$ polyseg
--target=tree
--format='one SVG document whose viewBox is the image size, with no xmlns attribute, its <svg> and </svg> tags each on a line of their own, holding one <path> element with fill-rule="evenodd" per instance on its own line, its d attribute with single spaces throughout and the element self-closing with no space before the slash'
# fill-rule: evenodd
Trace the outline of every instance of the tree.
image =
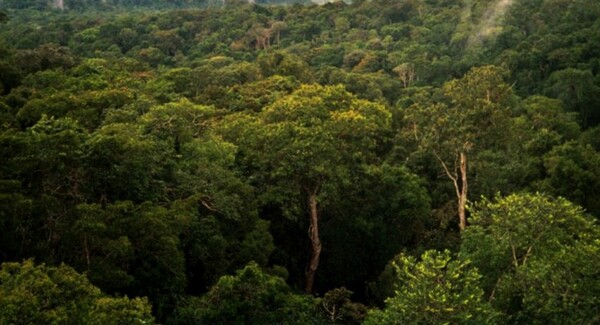
<svg viewBox="0 0 600 325">
<path fill-rule="evenodd" d="M 165 178 L 161 179 L 164 185 L 170 189 L 167 194 L 170 200 L 175 200 L 172 207 L 180 218 L 177 223 L 181 233 L 182 245 L 186 255 L 189 283 L 188 288 L 195 293 L 203 292 L 223 274 L 234 271 L 253 260 L 264 266 L 273 250 L 272 238 L 268 231 L 268 222 L 258 219 L 256 196 L 251 186 L 245 182 L 232 170 L 238 150 L 236 146 L 223 140 L 212 132 L 212 125 L 220 112 L 212 107 L 193 104 L 186 99 L 178 102 L 153 107 L 140 118 L 144 131 L 161 144 L 165 161 L 161 163 L 166 166 Z"/>
<path fill-rule="evenodd" d="M 345 287 L 360 294 L 364 292 L 366 281 L 373 281 L 391 259 L 402 249 L 413 249 L 423 244 L 424 228 L 430 217 L 431 208 L 430 199 L 421 179 L 401 164 L 384 164 L 367 166 L 351 184 L 340 184 L 338 190 L 344 196 L 328 198 L 327 208 L 322 211 L 320 228 L 325 247 L 320 265 L 319 275 L 326 280 L 325 288 Z M 285 231 L 282 236 L 289 236 L 289 232 Z"/>
<path fill-rule="evenodd" d="M 541 156 L 549 151 L 555 146 L 567 141 L 577 139 L 580 133 L 580 127 L 577 123 L 577 114 L 572 112 L 565 112 L 563 103 L 559 100 L 541 96 L 532 96 L 525 99 L 522 103 L 524 107 L 525 111 L 521 118 L 523 119 L 522 130 L 516 131 L 516 133 L 527 132 L 531 134 L 524 135 L 520 138 L 514 140 L 535 156 Z"/>
<path fill-rule="evenodd" d="M 20 259 L 35 256 L 50 260 L 55 257 L 55 248 L 60 235 L 60 225 L 67 217 L 71 206 L 82 199 L 81 186 L 82 156 L 81 147 L 88 137 L 88 133 L 74 120 L 67 118 L 56 119 L 43 116 L 41 120 L 32 127 L 22 132 L 7 130 L 0 135 L 1 150 L 0 154 L 5 157 L 0 164 L 0 191 L 3 203 L 0 212 L 0 221 L 7 231 L 3 238 L 2 252 L 6 260 Z"/>
<path fill-rule="evenodd" d="M 65 201 L 75 201 L 80 199 L 79 187 L 81 183 L 82 146 L 90 136 L 77 121 L 69 118 L 61 118 L 57 119 L 43 115 L 39 121 L 25 132 L 16 134 L 14 139 L 15 143 L 10 147 L 19 148 L 19 144 L 23 144 L 23 152 L 14 152 L 11 160 L 13 167 L 11 173 L 16 173 L 21 181 L 25 183 L 25 187 L 30 188 L 30 193 L 36 197 L 47 195 L 58 197 Z"/>
<path fill-rule="evenodd" d="M 449 251 L 440 252 L 433 250 L 425 252 L 419 261 L 411 256 L 402 254 L 393 260 L 392 264 L 396 274 L 396 287 L 394 296 L 386 300 L 386 308 L 382 310 L 372 310 L 367 317 L 364 324 L 439 324 L 443 323 L 464 324 L 493 324 L 497 315 L 491 306 L 484 298 L 484 293 L 478 282 L 481 276 L 475 268 L 468 261 L 452 260 Z"/>
<path fill-rule="evenodd" d="M 102 203 L 113 202 L 117 200 L 131 200 L 137 202 L 142 202 L 146 200 L 157 200 L 165 195 L 165 189 L 158 176 L 163 172 L 165 157 L 169 152 L 165 150 L 165 145 L 143 134 L 141 125 L 133 123 L 115 123 L 98 128 L 83 146 L 83 151 L 85 162 L 84 178 L 85 182 L 82 187 L 90 201 Z"/>
<path fill-rule="evenodd" d="M 27 260 L 21 263 L 3 263 L 0 272 L 0 322 L 9 324 L 57 323 L 102 324 L 146 323 L 151 324 L 155 322 L 151 314 L 151 307 L 146 298 L 138 298 L 130 299 L 126 297 L 116 298 L 106 296 L 97 288 L 90 284 L 86 277 L 78 273 L 70 267 L 63 264 L 57 267 L 47 266 L 43 264 L 35 265 L 33 260 Z"/>
<path fill-rule="evenodd" d="M 484 200 L 472 210 L 471 226 L 464 232 L 460 255 L 461 259 L 470 260 L 483 273 L 481 284 L 493 305 L 504 314 L 506 320 L 511 323 L 529 323 L 536 322 L 577 324 L 597 321 L 600 290 L 598 271 L 600 267 L 600 228 L 592 217 L 585 214 L 581 208 L 562 198 L 557 199 L 539 194 L 513 194 L 503 198 L 499 197 L 493 201 Z"/>
<path fill-rule="evenodd" d="M 3 11 L 0 11 L 0 24 L 3 24 L 7 22 L 8 20 L 9 22 L 9 17 L 7 13 Z"/>
<path fill-rule="evenodd" d="M 286 30 L 288 27 L 286 23 L 282 21 L 276 21 L 271 23 L 271 28 L 272 33 L 275 33 L 276 37 L 276 44 L 279 45 L 280 45 L 281 32 Z"/>
<path fill-rule="evenodd" d="M 390 113 L 381 105 L 358 99 L 345 91 L 341 86 L 304 85 L 291 94 L 278 99 L 256 116 L 243 119 L 236 115 L 226 127 L 231 139 L 250 141 L 240 146 L 247 146 L 245 159 L 249 165 L 260 170 L 258 176 L 267 201 L 276 202 L 286 208 L 290 216 L 296 215 L 304 208 L 309 218 L 309 236 L 311 243 L 311 255 L 306 271 L 306 292 L 312 292 L 316 273 L 319 263 L 322 247 L 319 231 L 320 211 L 330 198 L 335 196 L 340 184 L 351 184 L 353 178 L 362 165 L 374 161 L 374 151 L 381 141 L 380 137 L 389 129 Z"/>
<path fill-rule="evenodd" d="M 271 104 L 279 97 L 289 94 L 295 89 L 299 87 L 300 83 L 292 76 L 285 77 L 276 74 L 270 77 L 257 81 L 235 86 L 230 89 L 230 92 L 234 94 L 234 98 L 226 107 L 233 111 L 254 111 L 259 112 L 262 108 Z"/>
<path fill-rule="evenodd" d="M 431 152 L 443 168 L 444 173 L 452 182 L 455 191 L 460 231 L 464 230 L 467 224 L 466 217 L 466 208 L 469 187 L 468 180 L 468 159 L 477 150 L 491 147 L 502 139 L 502 134 L 507 125 L 512 94 L 511 87 L 502 80 L 507 71 L 494 66 L 485 66 L 472 69 L 462 78 L 445 83 L 442 89 L 446 101 L 423 105 L 415 104 L 406 110 L 404 136 L 414 138 L 421 148 Z"/>
<path fill-rule="evenodd" d="M 592 71 L 569 68 L 557 71 L 550 75 L 547 81 L 548 86 L 546 90 L 547 93 L 563 101 L 568 111 L 579 113 L 583 129 L 600 124 L 600 114 L 597 108 L 600 101 L 600 87 L 597 86 Z"/>
<path fill-rule="evenodd" d="M 288 76 L 292 76 L 301 82 L 306 83 L 313 81 L 313 72 L 301 56 L 282 51 L 274 51 L 270 52 L 264 52 L 259 55 L 256 61 L 260 68 L 262 75 L 266 77 L 275 75 Z"/>
<path fill-rule="evenodd" d="M 398 74 L 398 76 L 402 82 L 403 83 L 403 87 L 405 88 L 409 87 L 416 77 L 416 74 L 413 66 L 409 64 L 405 63 L 404 63 L 397 66 L 393 69 L 394 72 Z"/>
<path fill-rule="evenodd" d="M 250 263 L 243 268 L 237 271 L 235 275 L 222 276 L 215 285 L 211 287 L 208 293 L 200 298 L 190 297 L 187 302 L 178 309 L 170 323 L 175 324 L 187 324 L 191 323 L 206 324 L 316 324 L 324 323 L 318 310 L 318 301 L 311 296 L 294 293 L 283 278 L 265 273 L 256 263 Z"/>
<path fill-rule="evenodd" d="M 131 295 L 148 297 L 154 306 L 157 317 L 164 318 L 166 314 L 172 311 L 176 298 L 184 292 L 187 284 L 184 253 L 181 247 L 179 223 L 184 219 L 172 210 L 148 202 L 136 205 L 128 201 L 119 201 L 103 206 L 96 204 L 81 204 L 76 207 L 76 212 L 61 224 L 60 258 L 87 272 L 91 281 L 104 290 L 111 293 L 126 293 Z"/>
<path fill-rule="evenodd" d="M 545 169 L 546 178 L 539 182 L 539 187 L 543 190 L 558 196 L 562 196 L 583 207 L 590 213 L 597 217 L 600 217 L 600 202 L 598 198 L 598 193 L 600 193 L 600 154 L 589 145 L 582 145 L 572 140 L 561 145 L 557 145 L 543 157 L 543 162 Z"/>
<path fill-rule="evenodd" d="M 43 44 L 31 50 L 24 50 L 17 52 L 16 58 L 23 70 L 30 73 L 42 70 L 53 69 L 62 67 L 63 68 L 69 68 L 75 66 L 75 59 L 69 48 L 55 44 L 49 43 L 47 44 Z"/>
<path fill-rule="evenodd" d="M 497 193 L 513 193 L 529 188 L 542 189 L 548 193 L 554 193 L 565 196 L 564 192 L 555 192 L 547 187 L 541 187 L 542 180 L 548 177 L 548 171 L 545 170 L 543 158 L 556 147 L 567 141 L 577 139 L 580 132 L 580 128 L 576 121 L 575 113 L 565 113 L 561 101 L 541 96 L 530 96 L 516 106 L 515 114 L 511 117 L 510 124 L 505 131 L 506 137 L 506 144 L 499 147 L 494 146 L 490 148 L 479 151 L 472 166 L 475 172 L 470 182 L 475 193 L 475 197 L 482 195 L 490 198 Z M 562 185 L 572 184 L 575 182 L 567 182 Z"/>
<path fill-rule="evenodd" d="M 255 46 L 256 50 L 269 49 L 271 44 L 270 45 L 273 30 L 270 28 L 266 28 L 260 24 L 256 24 L 251 27 L 247 33 L 248 37 L 253 37 L 255 40 Z"/>
<path fill-rule="evenodd" d="M 335 324 L 339 322 L 343 324 L 360 324 L 363 319 L 365 318 L 367 310 L 365 306 L 359 303 L 355 303 L 350 300 L 353 292 L 343 287 L 337 288 L 330 291 L 325 294 L 322 300 L 322 306 L 327 318 L 331 324 Z"/>
<path fill-rule="evenodd" d="M 32 228 L 35 228 L 35 218 L 32 217 L 33 203 L 32 199 L 23 195 L 22 183 L 17 180 L 0 179 L 0 227 L 5 230 L 0 238 L 0 261 L 20 259 L 24 256 L 29 256 L 29 244 L 32 239 Z M 1 136 L 0 143 L 5 143 Z"/>
<path fill-rule="evenodd" d="M 0 95 L 5 95 L 10 92 L 11 89 L 19 85 L 21 77 L 21 70 L 16 63 L 15 53 L 13 49 L 8 45 L 6 41 L 0 39 L 0 55 L 2 58 L 0 61 Z M 0 26 L 2 26 L 2 22 L 0 22 Z"/>
</svg>

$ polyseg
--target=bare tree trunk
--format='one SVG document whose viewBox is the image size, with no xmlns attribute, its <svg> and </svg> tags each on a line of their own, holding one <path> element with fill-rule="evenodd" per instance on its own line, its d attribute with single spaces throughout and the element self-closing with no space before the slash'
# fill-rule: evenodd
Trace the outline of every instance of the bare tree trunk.
<svg viewBox="0 0 600 325">
<path fill-rule="evenodd" d="M 315 190 L 308 193 L 308 203 L 310 222 L 309 230 L 308 234 L 311 241 L 311 257 L 306 270 L 306 281 L 305 292 L 310 293 L 313 291 L 315 276 L 319 263 L 322 245 L 319 237 L 318 222 L 319 217 L 318 212 L 317 191 Z"/>
<path fill-rule="evenodd" d="M 54 0 L 54 8 L 61 9 L 59 10 L 64 10 L 64 0 Z"/>
<path fill-rule="evenodd" d="M 466 227 L 466 213 L 467 193 L 468 189 L 467 168 L 467 157 L 466 153 L 462 152 L 460 154 L 460 162 L 461 184 L 461 189 L 458 198 L 458 204 L 459 226 L 460 230 L 464 231 Z"/>
<path fill-rule="evenodd" d="M 87 237 L 88 236 L 84 235 L 84 252 L 86 260 L 87 266 L 87 270 L 90 271 L 91 262 L 90 253 L 88 245 Z"/>
<path fill-rule="evenodd" d="M 459 153 L 459 162 L 458 171 L 460 174 L 460 183 L 459 185 L 458 175 L 456 171 L 456 165 L 452 172 L 438 154 L 434 150 L 434 154 L 444 169 L 447 175 L 451 180 L 454 186 L 457 199 L 459 222 L 459 227 L 460 231 L 464 231 L 466 227 L 466 206 L 468 195 L 467 159 L 467 155 L 464 151 Z M 465 143 L 465 144 L 463 149 L 467 150 L 471 147 L 471 143 Z"/>
</svg>

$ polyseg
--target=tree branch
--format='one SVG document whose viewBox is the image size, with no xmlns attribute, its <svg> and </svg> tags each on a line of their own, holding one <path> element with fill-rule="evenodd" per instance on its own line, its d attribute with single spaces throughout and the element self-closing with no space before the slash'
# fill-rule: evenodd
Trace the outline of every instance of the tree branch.
<svg viewBox="0 0 600 325">
<path fill-rule="evenodd" d="M 208 209 L 208 210 L 214 212 L 218 210 L 216 209 L 206 201 L 204 200 L 200 200 L 201 205 Z"/>
<path fill-rule="evenodd" d="M 512 237 L 509 241 L 511 246 L 513 261 L 514 267 L 515 265 L 515 269 L 519 267 L 518 260 L 516 253 L 515 245 L 513 244 L 512 239 Z"/>
<path fill-rule="evenodd" d="M 530 246 L 527 251 L 523 258 L 523 266 L 525 265 L 528 258 L 531 254 L 533 246 Z"/>
<path fill-rule="evenodd" d="M 461 196 L 460 194 L 460 190 L 458 184 L 457 176 L 452 174 L 445 163 L 437 153 L 438 152 L 433 151 L 433 153 L 444 169 L 447 175 L 452 181 L 455 188 L 456 195 L 459 200 Z"/>
</svg>

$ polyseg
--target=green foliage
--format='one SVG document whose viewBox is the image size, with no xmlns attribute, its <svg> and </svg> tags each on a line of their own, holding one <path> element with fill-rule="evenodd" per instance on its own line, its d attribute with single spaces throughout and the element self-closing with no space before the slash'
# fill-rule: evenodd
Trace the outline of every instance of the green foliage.
<svg viewBox="0 0 600 325">
<path fill-rule="evenodd" d="M 557 98 L 562 100 L 569 111 L 578 113 L 581 119 L 581 123 L 584 128 L 591 126 L 596 125 L 600 122 L 600 113 L 595 109 L 600 101 L 600 88 L 594 82 L 594 76 L 592 72 L 588 70 L 583 71 L 576 69 L 569 68 L 553 72 L 548 79 L 549 88 L 548 93 Z"/>
<path fill-rule="evenodd" d="M 327 248 L 323 253 L 323 260 L 321 264 L 322 276 L 326 280 L 329 287 L 346 286 L 358 291 L 364 284 L 365 279 L 370 282 L 400 250 L 407 248 L 411 249 L 422 244 L 417 235 L 423 233 L 429 217 L 430 209 L 430 198 L 420 179 L 403 166 L 393 166 L 385 164 L 366 166 L 364 172 L 352 183 L 342 187 L 344 196 L 331 200 L 323 214 L 322 231 L 325 244 Z"/>
<path fill-rule="evenodd" d="M 3 263 L 0 272 L 0 323 L 37 323 L 90 324 L 151 324 L 155 322 L 151 314 L 151 307 L 147 300 L 138 298 L 130 299 L 126 297 L 116 298 L 104 296 L 99 289 L 90 284 L 86 277 L 67 266 L 50 267 L 43 264 L 37 265 L 31 260 L 27 260 L 22 263 Z"/>
<path fill-rule="evenodd" d="M 174 210 L 181 218 L 179 226 L 182 230 L 181 238 L 183 249 L 185 254 L 188 273 L 189 287 L 193 293 L 204 292 L 206 287 L 216 282 L 219 276 L 233 271 L 254 260 L 264 266 L 273 250 L 273 239 L 268 230 L 268 222 L 258 219 L 254 211 L 243 211 L 244 206 L 237 206 L 238 211 L 233 215 L 228 215 L 226 210 L 210 209 L 206 207 L 206 201 L 196 196 L 176 203 Z M 237 200 L 241 199 L 233 194 L 231 198 Z M 218 193 L 226 198 L 230 197 L 224 193 Z"/>
<path fill-rule="evenodd" d="M 282 278 L 264 273 L 256 263 L 251 263 L 242 269 L 237 271 L 234 276 L 222 276 L 204 297 L 188 299 L 187 304 L 179 308 L 170 323 L 175 324 L 213 324 L 217 323 L 238 324 L 317 324 L 324 323 L 318 310 L 318 301 L 307 295 L 296 294 L 290 289 Z"/>
<path fill-rule="evenodd" d="M 389 124 L 390 114 L 383 106 L 355 98 L 341 87 L 326 87 L 315 85 L 304 85 L 290 95 L 280 98 L 266 108 L 256 117 L 243 118 L 237 115 L 230 123 L 224 125 L 227 138 L 239 142 L 245 158 L 250 166 L 257 166 L 262 172 L 256 175 L 264 180 L 262 184 L 270 184 L 264 193 L 273 201 L 286 200 L 297 195 L 298 187 L 303 190 L 322 189 L 324 197 L 332 195 L 339 182 L 349 184 L 352 176 L 351 168 L 374 159 L 373 154 Z"/>
<path fill-rule="evenodd" d="M 65 261 L 78 269 L 87 271 L 93 283 L 106 291 L 149 296 L 161 318 L 171 310 L 177 296 L 183 293 L 188 283 L 198 292 L 212 283 L 221 275 L 254 260 L 266 263 L 273 246 L 267 223 L 258 219 L 252 189 L 231 170 L 236 151 L 234 146 L 208 134 L 209 123 L 216 114 L 213 108 L 182 102 L 152 108 L 138 119 L 131 110 L 125 122 L 108 123 L 92 131 L 84 130 L 75 119 L 43 117 L 24 132 L 12 131 L 1 135 L 3 154 L 11 158 L 2 161 L 2 182 L 7 185 L 2 191 L 3 206 L 0 221 L 9 229 L 19 229 L 2 237 L 3 258 L 15 259 L 35 255 L 43 256 L 45 261 Z M 168 281 L 158 280 L 167 274 Z"/>
<path fill-rule="evenodd" d="M 75 199 L 79 194 L 68 190 L 76 180 L 77 176 L 80 172 L 80 167 L 83 157 L 81 147 L 88 138 L 88 134 L 75 120 L 68 118 L 55 119 L 44 115 L 36 124 L 23 133 L 16 135 L 14 139 L 16 143 L 22 142 L 21 152 L 11 159 L 14 167 L 12 173 L 33 183 L 27 185 L 34 188 L 30 193 L 36 196 L 50 193 L 54 196 L 69 200 Z"/>
<path fill-rule="evenodd" d="M 154 323 L 154 318 L 152 315 L 150 305 L 146 298 L 140 298 L 128 299 L 127 297 L 117 298 L 104 297 L 97 299 L 88 324 L 96 324 L 100 325 L 105 324 L 150 324 Z"/>
<path fill-rule="evenodd" d="M 289 96 L 281 98 L 262 112 L 261 116 L 268 131 L 266 136 L 276 141 L 270 144 L 272 149 L 282 160 L 277 161 L 278 167 L 273 171 L 274 175 L 285 175 L 294 174 L 301 179 L 311 182 L 321 177 L 329 178 L 344 171 L 331 168 L 337 166 L 343 167 L 343 159 L 357 160 L 368 159 L 369 151 L 376 148 L 378 138 L 389 124 L 389 114 L 383 106 L 356 99 L 340 87 L 324 87 L 312 85 L 302 87 Z M 298 141 L 290 136 L 301 137 L 302 141 Z"/>
<path fill-rule="evenodd" d="M 511 100 L 513 100 L 511 87 L 503 81 L 507 71 L 501 68 L 493 66 L 485 66 L 472 69 L 460 79 L 455 79 L 443 85 L 444 94 L 448 97 L 451 105 L 448 109 L 442 111 L 442 116 L 436 121 L 440 124 L 433 126 L 443 130 L 448 133 L 442 133 L 439 139 L 443 141 L 458 141 L 454 148 L 460 147 L 466 142 L 472 143 L 474 147 L 487 148 L 501 137 L 501 131 L 506 127 L 507 117 L 510 113 Z"/>
<path fill-rule="evenodd" d="M 372 310 L 363 324 L 448 324 L 452 323 L 471 324 L 494 324 L 497 314 L 484 298 L 484 292 L 479 286 L 480 273 L 468 262 L 457 260 L 453 260 L 449 251 L 440 252 L 431 250 L 425 252 L 419 261 L 410 255 L 401 254 L 392 261 L 396 276 L 396 289 L 393 297 L 386 299 L 386 307 L 382 310 Z"/>
<path fill-rule="evenodd" d="M 271 104 L 277 99 L 282 96 L 289 94 L 294 90 L 299 87 L 299 82 L 292 77 L 286 77 L 275 75 L 265 79 L 252 82 L 241 85 L 234 86 L 231 90 L 232 96 L 232 100 L 223 106 L 233 111 L 252 111 L 259 112 L 262 108 Z"/>
<path fill-rule="evenodd" d="M 576 114 L 565 112 L 562 101 L 541 96 L 533 96 L 522 101 L 526 111 L 524 117 L 527 122 L 526 127 L 533 131 L 531 135 L 523 135 L 523 139 L 531 139 L 523 146 L 530 152 L 537 155 L 541 155 L 562 142 L 576 139 L 580 133 L 580 127 L 576 121 Z"/>
<path fill-rule="evenodd" d="M 516 323 L 545 322 L 551 323 L 560 322 L 571 324 L 592 321 L 597 317 L 599 283 L 597 278 L 600 230 L 594 219 L 583 213 L 581 208 L 562 198 L 556 199 L 539 194 L 513 194 L 503 198 L 499 198 L 492 202 L 485 200 L 474 208 L 472 215 L 471 225 L 464 234 L 463 243 L 461 247 L 461 258 L 472 260 L 474 265 L 480 269 L 483 275 L 481 282 L 494 306 L 504 313 L 507 321 Z"/>
<path fill-rule="evenodd" d="M 317 280 L 317 293 L 345 286 L 362 302 L 390 297 L 394 275 L 390 264 L 374 292 L 364 289 L 398 251 L 414 252 L 460 246 L 453 192 L 463 184 L 456 159 L 468 152 L 468 199 L 533 190 L 563 196 L 599 216 L 598 181 L 600 58 L 600 4 L 595 1 L 537 0 L 528 1 L 382 0 L 275 6 L 281 0 L 239 1 L 195 0 L 67 0 L 63 10 L 48 0 L 0 0 L 0 261 L 17 261 L 31 257 L 52 266 L 64 262 L 87 274 L 94 285 L 109 293 L 148 296 L 160 321 L 165 321 L 184 295 L 203 295 L 219 278 L 255 260 L 260 266 L 279 264 L 289 269 L 289 284 L 297 288 L 305 274 L 308 197 L 315 194 L 323 247 Z M 517 267 L 508 267 L 503 239 L 485 233 L 469 251 L 482 273 L 483 287 L 510 322 L 582 323 L 589 320 L 597 289 L 594 279 L 597 244 L 580 239 Z M 355 322 L 361 312 L 340 288 L 327 295 L 335 309 L 349 312 L 337 322 Z M 142 302 L 109 300 L 97 312 L 106 313 Z M 320 301 L 313 314 L 332 320 Z M 312 306 L 304 296 L 286 295 L 290 301 Z M 189 313 L 205 298 L 193 298 Z M 99 323 L 112 322 L 98 315 Z"/>
<path fill-rule="evenodd" d="M 444 97 L 436 102 L 431 102 L 433 96 L 422 98 L 424 102 L 416 102 L 409 107 L 404 115 L 404 123 L 405 129 L 402 133 L 406 139 L 415 139 L 421 147 L 433 150 L 452 172 L 455 168 L 452 164 L 459 152 L 490 149 L 498 146 L 503 138 L 503 132 L 508 126 L 511 107 L 514 100 L 510 86 L 503 81 L 506 70 L 492 65 L 474 68 L 461 78 L 446 82 L 442 89 Z M 421 96 L 414 96 L 413 101 L 421 99 Z"/>
<path fill-rule="evenodd" d="M 464 230 L 466 223 L 465 207 L 472 184 L 469 182 L 472 166 L 476 166 L 479 160 L 479 167 L 486 167 L 484 157 L 487 150 L 499 151 L 506 145 L 508 136 L 505 131 L 510 128 L 510 117 L 513 103 L 515 99 L 510 86 L 504 82 L 504 76 L 508 73 L 505 69 L 494 66 L 483 66 L 472 69 L 460 79 L 455 79 L 445 83 L 441 89 L 441 99 L 434 96 L 424 97 L 417 91 L 415 101 L 404 113 L 398 141 L 403 141 L 397 146 L 402 146 L 406 142 L 413 142 L 415 147 L 412 158 L 422 159 L 422 155 L 426 155 L 431 160 L 436 160 L 442 173 L 451 181 L 456 199 L 456 205 L 460 229 Z M 436 95 L 435 91 L 424 89 L 423 93 L 432 92 Z M 441 191 L 449 191 L 445 187 Z"/>
<path fill-rule="evenodd" d="M 343 324 L 360 324 L 363 319 L 365 318 L 367 311 L 366 307 L 359 303 L 355 303 L 351 301 L 352 291 L 350 291 L 344 287 L 331 290 L 325 294 L 322 300 L 322 305 L 328 319 L 331 324 L 334 324 L 339 322 Z"/>
<path fill-rule="evenodd" d="M 558 196 L 562 196 L 583 207 L 590 213 L 597 217 L 600 216 L 600 206 L 597 195 L 600 185 L 600 154 L 590 146 L 585 146 L 572 141 L 555 147 L 543 157 L 544 166 L 547 174 L 546 178 L 540 182 L 540 188 L 548 193 Z M 565 183 L 565 179 L 570 180 Z"/>
<path fill-rule="evenodd" d="M 280 206 L 284 216 L 297 221 L 303 213 L 309 215 L 305 201 L 307 197 L 314 196 L 321 207 L 326 207 L 341 197 L 343 188 L 353 183 L 361 175 L 361 169 L 369 163 L 378 161 L 375 154 L 389 128 L 390 113 L 381 105 L 356 98 L 339 86 L 304 85 L 291 94 L 280 98 L 255 116 L 244 116 L 234 115 L 223 124 L 223 132 L 227 138 L 238 143 L 240 147 L 242 163 L 249 170 L 254 170 L 254 179 L 262 194 L 264 202 Z"/>
<path fill-rule="evenodd" d="M 17 67 L 15 63 L 15 54 L 12 48 L 3 38 L 0 42 L 0 52 L 2 59 L 0 62 L 0 95 L 4 95 L 10 92 L 10 90 L 18 85 L 20 81 L 21 77 L 21 71 Z M 0 25 L 2 25 L 1 21 Z"/>
<path fill-rule="evenodd" d="M 512 117 L 507 125 L 508 129 L 500 146 L 493 146 L 481 151 L 477 156 L 474 164 L 475 176 L 472 183 L 475 195 L 492 196 L 496 193 L 511 193 L 526 188 L 539 188 L 538 182 L 546 176 L 543 165 L 542 157 L 555 147 L 569 140 L 576 139 L 580 133 L 580 128 L 573 113 L 565 113 L 561 101 L 541 96 L 532 96 L 517 104 Z"/>
<path fill-rule="evenodd" d="M 86 171 L 87 186 L 85 189 L 88 195 L 99 201 L 131 200 L 138 202 L 160 198 L 164 195 L 161 190 L 162 186 L 157 180 L 155 175 L 161 173 L 164 151 L 163 145 L 143 135 L 140 126 L 123 123 L 118 123 L 105 126 L 96 131 L 85 144 L 83 148 L 88 165 Z"/>
<path fill-rule="evenodd" d="M 19 181 L 13 180 L 0 180 L 0 226 L 3 229 L 21 229 L 21 233 L 28 233 L 34 225 L 34 221 L 32 217 L 33 204 L 32 200 L 21 193 L 21 185 Z M 28 240 L 14 231 L 5 231 L 0 239 L 0 245 L 5 259 L 12 260 L 27 247 Z"/>
<path fill-rule="evenodd" d="M 0 11 L 0 24 L 6 23 L 9 19 L 9 17 L 7 13 L 3 11 Z"/>
<path fill-rule="evenodd" d="M 61 228 L 63 236 L 59 252 L 73 265 L 81 269 L 86 270 L 91 281 L 108 292 L 125 292 L 138 296 L 147 296 L 153 303 L 160 316 L 168 309 L 178 295 L 182 294 L 186 285 L 184 255 L 180 247 L 179 235 L 172 212 L 164 208 L 148 203 L 137 205 L 127 201 L 120 201 L 102 207 L 98 204 L 81 204 L 76 207 L 77 214 L 63 224 Z M 155 283 L 151 287 L 147 283 Z"/>
<path fill-rule="evenodd" d="M 313 81 L 312 72 L 309 66 L 298 56 L 285 53 L 271 52 L 271 53 L 260 55 L 257 59 L 257 63 L 260 68 L 263 75 L 268 76 L 277 75 L 288 76 L 292 76 L 301 82 L 306 83 Z"/>
</svg>

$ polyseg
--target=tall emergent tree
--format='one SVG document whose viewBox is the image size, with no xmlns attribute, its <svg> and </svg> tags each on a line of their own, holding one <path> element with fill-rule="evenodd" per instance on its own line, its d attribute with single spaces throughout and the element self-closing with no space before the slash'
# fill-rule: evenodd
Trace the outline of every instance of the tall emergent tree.
<svg viewBox="0 0 600 325">
<path fill-rule="evenodd" d="M 425 105 L 417 103 L 409 108 L 405 116 L 405 133 L 415 139 L 421 148 L 432 153 L 441 165 L 446 175 L 452 182 L 456 196 L 460 231 L 464 230 L 466 226 L 466 205 L 468 197 L 468 163 L 469 157 L 474 156 L 477 150 L 486 149 L 499 144 L 503 132 L 508 122 L 510 101 L 513 97 L 511 86 L 504 82 L 505 70 L 494 66 L 484 66 L 471 69 L 464 77 L 447 82 L 442 89 L 444 97 L 441 101 Z"/>
<path fill-rule="evenodd" d="M 344 90 L 343 86 L 304 85 L 291 94 L 280 98 L 257 115 L 245 118 L 236 115 L 227 126 L 229 135 L 236 141 L 245 142 L 241 146 L 248 165 L 254 165 L 258 186 L 262 188 L 265 200 L 281 205 L 287 214 L 294 217 L 302 213 L 308 213 L 310 227 L 308 231 L 311 244 L 311 254 L 306 270 L 305 290 L 312 293 L 322 247 L 319 231 L 319 219 L 323 208 L 332 197 L 341 196 L 338 192 L 343 186 L 353 183 L 353 179 L 359 175 L 363 167 L 376 161 L 375 149 L 380 144 L 383 133 L 389 131 L 391 115 L 389 111 L 382 105 L 357 98 Z"/>
</svg>

